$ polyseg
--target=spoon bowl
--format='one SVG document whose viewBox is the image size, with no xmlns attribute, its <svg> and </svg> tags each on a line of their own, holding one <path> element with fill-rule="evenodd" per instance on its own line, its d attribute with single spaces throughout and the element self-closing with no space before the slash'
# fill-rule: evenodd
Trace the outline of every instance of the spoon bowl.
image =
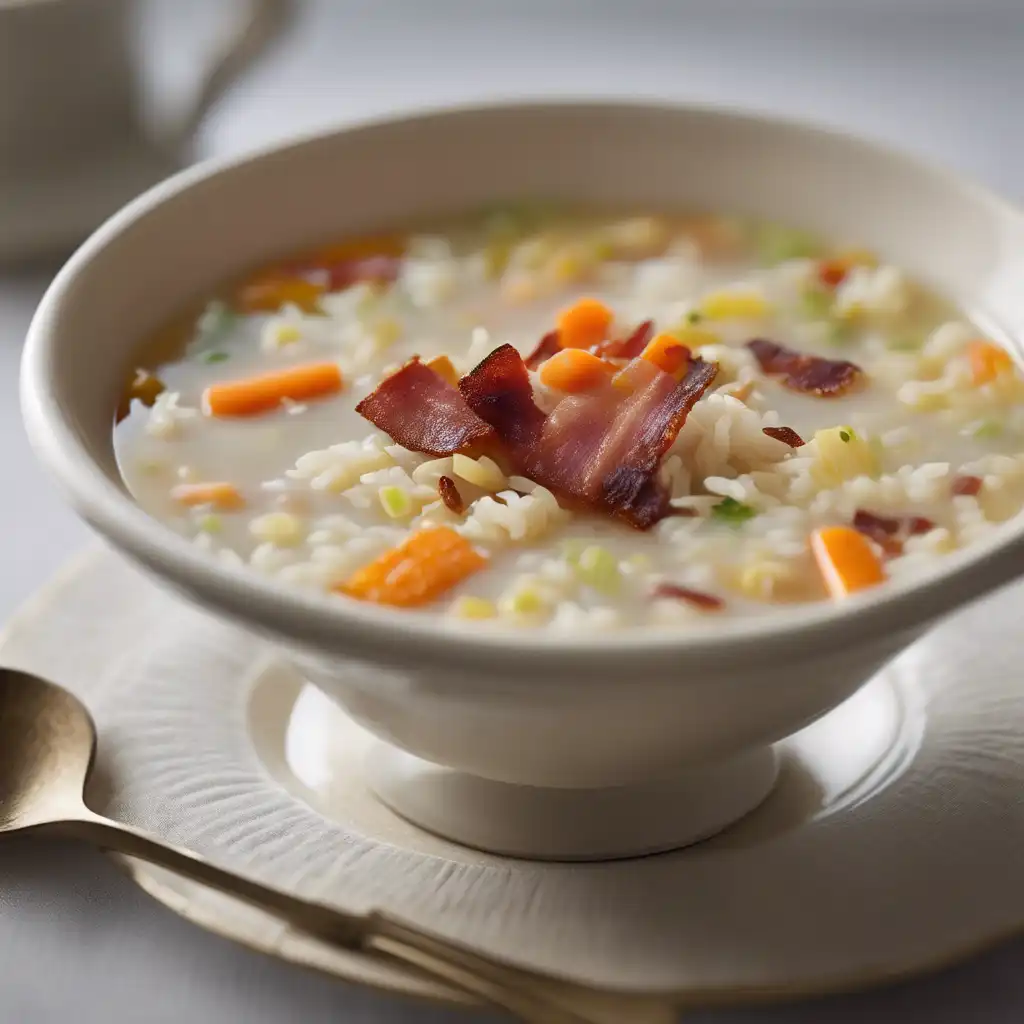
<svg viewBox="0 0 1024 1024">
<path fill-rule="evenodd" d="M 63 688 L 31 674 L 8 668 L 0 669 L 0 831 L 11 831 L 41 826 L 57 820 L 78 816 L 85 810 L 83 792 L 93 760 L 96 746 L 96 732 L 90 713 L 77 698 Z"/>
</svg>

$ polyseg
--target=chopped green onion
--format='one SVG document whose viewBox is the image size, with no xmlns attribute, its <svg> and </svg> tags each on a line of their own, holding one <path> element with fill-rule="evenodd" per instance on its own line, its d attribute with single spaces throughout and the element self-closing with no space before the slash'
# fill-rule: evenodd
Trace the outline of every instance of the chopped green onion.
<svg viewBox="0 0 1024 1024">
<path fill-rule="evenodd" d="M 973 432 L 973 436 L 978 439 L 994 439 L 1003 435 L 1004 427 L 1002 423 L 996 420 L 988 420 L 978 425 Z"/>
<path fill-rule="evenodd" d="M 829 325 L 827 336 L 827 340 L 833 344 L 845 344 L 851 340 L 853 332 L 851 325 L 843 322 L 834 322 Z"/>
<path fill-rule="evenodd" d="M 849 443 L 853 435 L 850 430 L 840 429 L 839 434 L 840 440 L 845 443 Z"/>
<path fill-rule="evenodd" d="M 699 310 L 692 310 L 686 314 L 686 322 L 691 325 L 699 324 L 703 320 L 703 316 Z"/>
<path fill-rule="evenodd" d="M 204 533 L 213 534 L 220 533 L 223 527 L 223 522 L 220 516 L 213 514 L 208 514 L 200 517 L 197 524 L 199 529 Z"/>
<path fill-rule="evenodd" d="M 769 266 L 794 259 L 812 257 L 818 254 L 820 247 L 817 241 L 807 233 L 774 225 L 765 225 L 758 231 L 756 245 L 760 262 Z"/>
<path fill-rule="evenodd" d="M 401 486 L 389 485 L 380 488 L 378 493 L 381 504 L 384 510 L 389 517 L 397 519 L 407 516 L 412 512 L 412 500 L 406 491 Z"/>
<path fill-rule="evenodd" d="M 756 509 L 731 497 L 727 497 L 711 508 L 712 517 L 730 525 L 740 525 L 757 515 Z"/>
<path fill-rule="evenodd" d="M 230 358 L 228 353 L 220 350 L 212 350 L 201 353 L 199 357 L 200 361 L 206 364 L 213 364 L 225 361 Z"/>
<path fill-rule="evenodd" d="M 621 581 L 621 576 L 617 560 L 608 549 L 596 546 L 588 546 L 580 553 L 577 570 L 582 581 L 600 593 L 611 595 L 618 591 Z"/>
<path fill-rule="evenodd" d="M 810 289 L 801 294 L 801 307 L 804 314 L 810 319 L 827 319 L 831 311 L 833 299 L 829 293 L 819 289 Z"/>
<path fill-rule="evenodd" d="M 579 564 L 580 557 L 588 545 L 584 540 L 577 538 L 573 538 L 566 540 L 562 546 L 562 551 L 563 557 L 568 564 L 575 567 Z"/>
</svg>

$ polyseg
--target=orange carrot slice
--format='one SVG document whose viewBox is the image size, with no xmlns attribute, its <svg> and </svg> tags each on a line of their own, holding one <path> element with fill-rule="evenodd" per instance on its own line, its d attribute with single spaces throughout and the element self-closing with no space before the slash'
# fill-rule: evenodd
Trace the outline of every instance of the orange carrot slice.
<svg viewBox="0 0 1024 1024">
<path fill-rule="evenodd" d="M 881 561 L 865 536 L 850 526 L 837 526 L 816 529 L 811 538 L 811 549 L 830 595 L 837 599 L 883 582 L 886 577 Z"/>
<path fill-rule="evenodd" d="M 464 537 L 446 526 L 417 531 L 404 541 L 352 575 L 337 591 L 361 600 L 397 607 L 414 607 L 429 603 L 487 564 L 487 559 L 478 553 Z"/>
<path fill-rule="evenodd" d="M 641 357 L 653 363 L 666 372 L 674 375 L 679 373 L 688 366 L 690 358 L 690 349 L 678 339 L 670 334 L 662 333 L 655 336 L 647 345 L 641 353 Z"/>
<path fill-rule="evenodd" d="M 559 342 L 563 348 L 589 348 L 606 340 L 613 318 L 613 312 L 600 301 L 592 298 L 584 298 L 561 312 L 557 320 Z"/>
<path fill-rule="evenodd" d="M 591 390 L 606 381 L 615 368 L 604 360 L 581 348 L 567 348 L 559 352 L 542 363 L 539 370 L 540 381 L 546 386 L 563 392 L 571 393 Z"/>
<path fill-rule="evenodd" d="M 277 408 L 283 400 L 303 401 L 325 396 L 339 391 L 342 385 L 342 374 L 334 362 L 303 364 L 263 375 L 210 385 L 203 395 L 204 408 L 209 415 L 220 418 L 241 417 L 255 415 Z"/>
<path fill-rule="evenodd" d="M 190 507 L 209 505 L 225 511 L 237 510 L 245 506 L 245 502 L 241 494 L 233 484 L 225 482 L 211 482 L 209 483 L 191 483 L 175 486 L 171 491 L 171 498 L 180 504 Z"/>
<path fill-rule="evenodd" d="M 984 339 L 978 339 L 968 343 L 967 352 L 974 384 L 979 386 L 992 382 L 999 376 L 1012 370 L 1013 366 L 1013 361 L 1009 354 L 1002 348 Z"/>
<path fill-rule="evenodd" d="M 308 313 L 319 312 L 319 301 L 325 290 L 324 285 L 296 276 L 288 276 L 280 271 L 271 271 L 260 275 L 241 286 L 235 294 L 233 304 L 240 313 L 275 312 L 286 304 L 293 304 Z"/>
</svg>

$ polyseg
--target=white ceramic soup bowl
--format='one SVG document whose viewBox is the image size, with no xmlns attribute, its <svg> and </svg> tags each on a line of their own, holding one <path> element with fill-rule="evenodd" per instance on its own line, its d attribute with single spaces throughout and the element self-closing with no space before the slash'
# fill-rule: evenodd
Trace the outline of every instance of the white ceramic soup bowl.
<svg viewBox="0 0 1024 1024">
<path fill-rule="evenodd" d="M 218 564 L 138 508 L 121 484 L 112 449 L 112 417 L 127 366 L 146 335 L 188 302 L 244 268 L 310 243 L 527 195 L 653 208 L 689 206 L 768 217 L 867 245 L 958 300 L 1008 339 L 1024 337 L 1024 217 L 985 191 L 883 148 L 819 129 L 728 112 L 672 106 L 595 103 L 551 103 L 449 111 L 350 128 L 270 150 L 242 160 L 199 166 L 153 189 L 108 222 L 80 249 L 52 284 L 32 325 L 23 364 L 22 397 L 30 440 L 77 510 L 116 547 L 181 596 L 274 642 L 283 656 L 380 739 L 368 763 L 368 782 L 402 815 L 463 843 L 524 856 L 582 858 L 636 854 L 686 844 L 723 828 L 764 799 L 776 775 L 772 744 L 836 707 L 939 617 L 1017 576 L 1024 561 L 1024 526 L 1008 522 L 994 540 L 945 558 L 934 578 L 912 587 L 892 584 L 841 603 L 808 605 L 750 621 L 709 618 L 706 629 L 684 635 L 656 630 L 570 637 L 468 630 L 419 615 L 287 590 L 251 572 Z"/>
</svg>

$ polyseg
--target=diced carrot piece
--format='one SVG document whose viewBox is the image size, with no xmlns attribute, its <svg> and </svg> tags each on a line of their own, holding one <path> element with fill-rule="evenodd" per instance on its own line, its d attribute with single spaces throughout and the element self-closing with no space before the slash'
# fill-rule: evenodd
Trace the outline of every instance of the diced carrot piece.
<svg viewBox="0 0 1024 1024">
<path fill-rule="evenodd" d="M 604 360 L 582 348 L 568 348 L 559 352 L 542 363 L 539 369 L 540 380 L 546 386 L 562 392 L 572 393 L 590 390 L 606 381 L 615 368 Z"/>
<path fill-rule="evenodd" d="M 358 599 L 396 607 L 414 607 L 429 603 L 487 564 L 487 559 L 476 551 L 470 542 L 449 527 L 437 527 L 417 531 L 404 541 L 352 575 L 337 591 Z"/>
<path fill-rule="evenodd" d="M 867 538 L 857 530 L 847 526 L 834 526 L 815 530 L 811 538 L 811 547 L 819 569 L 830 595 L 837 599 L 883 582 L 886 577 L 882 564 Z"/>
<path fill-rule="evenodd" d="M 426 365 L 445 380 L 445 381 L 453 386 L 457 386 L 459 379 L 459 375 L 454 365 L 448 356 L 444 355 L 439 355 L 429 360 Z"/>
<path fill-rule="evenodd" d="M 188 483 L 175 486 L 171 491 L 172 500 L 189 507 L 208 505 L 227 511 L 241 509 L 245 504 L 243 497 L 234 485 L 226 482 L 213 482 L 209 483 Z"/>
<path fill-rule="evenodd" d="M 829 288 L 836 288 L 846 277 L 852 267 L 851 263 L 844 259 L 837 257 L 824 260 L 819 263 L 817 269 L 817 277 L 821 284 Z"/>
<path fill-rule="evenodd" d="M 308 313 L 319 312 L 319 301 L 325 290 L 323 285 L 298 276 L 288 276 L 279 271 L 272 271 L 255 278 L 242 285 L 235 294 L 233 305 L 241 313 L 274 312 L 286 304 L 293 304 Z"/>
<path fill-rule="evenodd" d="M 563 348 L 589 348 L 606 340 L 613 318 L 613 312 L 597 299 L 585 298 L 560 313 L 557 322 L 560 343 Z"/>
<path fill-rule="evenodd" d="M 659 333 L 647 344 L 640 356 L 653 363 L 667 373 L 675 375 L 679 373 L 688 366 L 690 359 L 690 350 L 685 344 L 671 334 Z"/>
<path fill-rule="evenodd" d="M 1009 354 L 1002 348 L 984 339 L 977 339 L 968 344 L 967 351 L 974 383 L 979 386 L 992 382 L 999 376 L 1013 369 L 1013 361 Z"/>
<path fill-rule="evenodd" d="M 336 363 L 325 362 L 304 364 L 262 375 L 214 384 L 207 388 L 203 397 L 204 408 L 209 415 L 224 418 L 256 415 L 277 408 L 284 400 L 303 401 L 325 396 L 339 391 L 342 385 L 342 375 Z"/>
</svg>

